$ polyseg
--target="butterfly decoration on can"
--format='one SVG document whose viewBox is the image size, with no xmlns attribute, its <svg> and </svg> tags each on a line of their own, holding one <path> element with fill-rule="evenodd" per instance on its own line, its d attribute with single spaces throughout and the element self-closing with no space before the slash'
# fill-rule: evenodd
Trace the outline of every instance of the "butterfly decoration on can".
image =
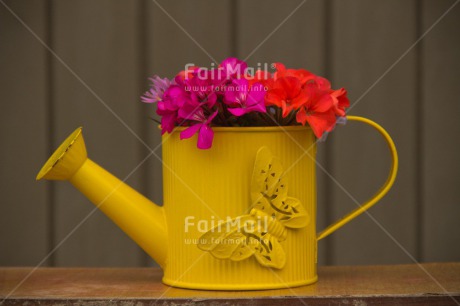
<svg viewBox="0 0 460 306">
<path fill-rule="evenodd" d="M 219 224 L 201 236 L 198 245 L 201 250 L 210 252 L 215 257 L 219 259 L 229 259 L 233 261 L 241 261 L 254 256 L 261 266 L 279 269 L 283 268 L 286 262 L 285 252 L 280 243 L 286 239 L 288 229 L 298 229 L 307 226 L 310 220 L 309 216 L 301 202 L 296 198 L 288 196 L 288 184 L 284 175 L 284 170 L 279 159 L 273 156 L 270 150 L 264 146 L 259 149 L 256 156 L 251 182 L 250 197 L 252 202 L 250 213 Z"/>
</svg>

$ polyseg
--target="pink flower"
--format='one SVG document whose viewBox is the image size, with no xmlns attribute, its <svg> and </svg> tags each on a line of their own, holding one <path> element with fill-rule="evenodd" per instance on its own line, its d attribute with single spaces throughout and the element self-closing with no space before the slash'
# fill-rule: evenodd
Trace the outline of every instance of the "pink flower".
<svg viewBox="0 0 460 306">
<path fill-rule="evenodd" d="M 164 93 L 171 84 L 170 80 L 166 78 L 163 79 L 156 75 L 151 78 L 148 79 L 152 82 L 151 87 L 141 98 L 141 101 L 145 103 L 154 103 L 159 101 L 162 100 Z"/>
<path fill-rule="evenodd" d="M 259 83 L 249 86 L 249 81 L 245 79 L 236 79 L 232 81 L 232 85 L 225 87 L 225 103 L 229 106 L 228 111 L 236 116 L 241 116 L 252 111 L 265 113 L 266 111 L 264 100 L 265 93 L 263 85 Z"/>
<path fill-rule="evenodd" d="M 166 90 L 164 94 L 163 99 L 158 102 L 157 114 L 161 116 L 161 121 L 162 135 L 166 132 L 170 133 L 174 128 L 177 121 L 178 111 L 186 102 L 189 99 L 186 92 L 179 86 L 173 85 Z"/>
<path fill-rule="evenodd" d="M 176 83 L 184 89 L 188 94 L 192 100 L 196 102 L 205 103 L 211 108 L 217 101 L 217 96 L 214 90 L 214 86 L 211 72 L 209 70 L 197 67 L 199 68 L 193 68 L 193 72 L 189 72 L 185 78 L 182 74 L 177 75 L 175 79 Z"/>
<path fill-rule="evenodd" d="M 180 134 L 180 139 L 188 139 L 198 132 L 198 136 L 197 147 L 200 149 L 209 149 L 212 145 L 214 134 L 210 126 L 213 119 L 214 119 L 218 112 L 217 110 L 213 112 L 210 116 L 206 116 L 204 108 L 200 104 L 196 104 L 196 102 L 191 101 L 183 106 L 179 111 L 180 117 L 188 121 L 192 121 L 191 126 L 184 130 Z"/>
<path fill-rule="evenodd" d="M 203 103 L 207 104 L 208 107 L 212 107 L 216 103 L 217 99 L 217 95 L 214 91 L 214 86 L 212 78 L 210 71 L 199 68 L 195 70 L 193 77 L 186 81 L 186 90 L 190 92 L 191 99 L 196 102 Z"/>
<path fill-rule="evenodd" d="M 247 63 L 239 59 L 230 57 L 222 61 L 220 65 L 220 68 L 224 70 L 225 76 L 225 78 L 229 79 L 234 78 L 242 78 L 246 73 L 247 67 Z"/>
</svg>

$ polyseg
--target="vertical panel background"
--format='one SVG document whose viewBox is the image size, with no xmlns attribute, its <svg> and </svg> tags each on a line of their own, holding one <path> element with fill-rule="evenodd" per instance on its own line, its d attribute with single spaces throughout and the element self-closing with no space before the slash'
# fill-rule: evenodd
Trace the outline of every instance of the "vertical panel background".
<svg viewBox="0 0 460 306">
<path fill-rule="evenodd" d="M 416 154 L 416 116 L 415 109 L 416 79 L 415 52 L 411 52 L 404 58 L 366 94 L 365 93 L 402 54 L 409 48 L 416 39 L 416 9 L 414 1 L 340 1 L 333 1 L 331 9 L 332 40 L 331 68 L 333 83 L 348 88 L 352 105 L 349 114 L 363 116 L 374 120 L 385 127 L 394 140 L 400 157 L 400 169 L 396 184 L 389 194 L 369 212 L 406 250 L 415 256 L 416 196 L 415 184 Z M 343 128 L 338 128 L 330 138 L 332 161 L 330 167 L 331 175 L 352 195 L 354 201 L 338 186 L 331 181 L 333 216 L 334 221 L 358 206 L 355 200 L 362 203 L 373 195 L 385 181 L 390 167 L 389 153 L 383 138 L 374 130 L 360 123 L 350 122 Z M 410 258 L 401 250 L 373 220 L 367 216 L 362 216 L 326 239 L 331 239 L 333 247 L 331 251 L 334 264 L 369 264 L 410 262 Z"/>
<path fill-rule="evenodd" d="M 218 62 L 228 56 L 248 57 L 250 65 L 280 61 L 291 67 L 303 67 L 331 79 L 335 87 L 347 87 L 352 103 L 357 102 L 349 114 L 366 116 L 382 124 L 394 138 L 400 154 L 400 171 L 395 187 L 370 213 L 385 228 L 387 234 L 367 216 L 362 216 L 319 244 L 319 264 L 383 264 L 412 262 L 406 252 L 420 261 L 460 261 L 458 217 L 460 213 L 458 186 L 460 181 L 458 156 L 460 147 L 455 135 L 460 131 L 458 118 L 460 102 L 455 90 L 460 70 L 458 29 L 460 10 L 457 6 L 412 50 L 400 58 L 424 32 L 452 5 L 454 1 L 368 1 L 360 0 L 258 1 L 192 1 L 84 1 L 23 0 L 5 2 L 59 57 L 65 64 L 51 55 L 4 6 L 0 4 L 0 116 L 1 120 L 0 191 L 0 265 L 35 265 L 78 225 L 78 229 L 54 252 L 46 264 L 60 266 L 141 266 L 155 263 L 97 210 L 79 226 L 80 221 L 95 207 L 67 183 L 34 182 L 34 176 L 51 151 L 77 126 L 82 124 L 90 157 L 122 179 L 129 175 L 127 183 L 140 190 L 157 203 L 162 204 L 160 132 L 150 117 L 155 117 L 153 106 L 139 103 L 139 97 L 148 87 L 147 77 L 156 74 L 171 77 L 187 63 L 210 66 L 213 58 Z M 318 162 L 357 200 L 363 202 L 384 182 L 390 162 L 383 140 L 370 128 L 351 122 L 344 127 L 338 127 L 326 142 L 318 145 Z M 318 168 L 318 230 L 357 206 L 322 170 Z M 153 148 L 155 154 L 131 174 L 133 169 L 150 153 Z M 131 129 L 132 133 L 110 112 L 109 107 Z M 383 74 L 399 59 L 398 63 L 382 78 Z M 404 250 L 395 244 L 388 234 L 400 243 Z M 151 148 L 146 148 L 136 137 L 141 139 Z"/>
<path fill-rule="evenodd" d="M 141 123 L 137 119 L 140 106 L 138 102 L 140 77 L 137 56 L 140 47 L 138 35 L 133 35 L 138 30 L 137 21 L 139 10 L 138 2 L 112 1 L 53 1 L 53 47 L 61 58 L 99 98 L 89 91 L 84 84 L 59 62 L 53 61 L 54 120 L 55 146 L 76 127 L 83 126 L 89 156 L 98 163 L 123 180 L 140 162 L 140 143 L 128 130 L 108 109 L 112 110 L 138 135 Z M 108 219 L 98 210 L 56 251 L 56 265 L 136 265 L 141 255 L 139 248 Z M 69 184 L 56 183 L 55 206 L 55 243 L 59 242 L 93 210 L 94 206 Z M 139 188 L 139 172 L 135 172 L 126 182 Z"/>
<path fill-rule="evenodd" d="M 49 247 L 48 235 L 51 225 L 49 221 L 49 183 L 38 185 L 35 181 L 36 167 L 51 153 L 48 130 L 48 100 L 49 96 L 48 69 L 48 53 L 42 46 L 16 19 L 10 12 L 0 5 L 0 86 L 0 118 L 1 122 L 0 141 L 0 265 L 34 265 L 44 258 Z M 48 41 L 47 30 L 47 7 L 43 1 L 24 2 L 8 1 L 8 6 L 28 24 L 42 40 Z"/>
<path fill-rule="evenodd" d="M 460 78 L 460 41 L 458 37 L 458 30 L 460 26 L 460 7 L 457 6 L 428 34 L 423 42 L 423 50 L 421 62 L 424 68 L 422 78 L 422 106 L 424 115 L 422 129 L 423 134 L 422 149 L 422 197 L 425 208 L 423 215 L 423 260 L 430 261 L 459 261 L 460 251 L 459 236 L 460 230 L 460 190 L 459 186 L 460 178 L 460 163 L 458 159 L 460 155 L 459 135 L 460 129 L 460 103 L 457 91 Z M 452 5 L 452 1 L 423 1 L 422 30 L 425 31 Z"/>
</svg>

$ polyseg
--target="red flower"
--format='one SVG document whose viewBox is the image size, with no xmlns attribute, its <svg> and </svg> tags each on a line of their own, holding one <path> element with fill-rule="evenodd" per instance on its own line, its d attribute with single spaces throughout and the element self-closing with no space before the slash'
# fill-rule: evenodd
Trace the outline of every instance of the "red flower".
<svg viewBox="0 0 460 306">
<path fill-rule="evenodd" d="M 302 86 L 306 84 L 306 83 L 310 81 L 315 80 L 316 76 L 312 73 L 304 69 L 286 69 L 284 64 L 280 63 L 275 63 L 276 70 L 278 70 L 274 73 L 274 77 L 275 81 L 276 79 L 288 76 L 298 78 Z"/>
<path fill-rule="evenodd" d="M 256 83 L 260 83 L 265 87 L 271 88 L 273 85 L 274 79 L 273 81 L 272 75 L 271 73 L 265 70 L 260 70 L 260 69 L 255 72 L 254 76 L 249 76 L 247 75 L 245 76 L 251 86 Z"/>
<path fill-rule="evenodd" d="M 276 105 L 282 109 L 282 116 L 285 117 L 293 110 L 298 109 L 301 105 L 307 101 L 307 97 L 306 93 L 302 90 L 301 81 L 296 77 L 290 76 L 286 76 L 277 78 L 272 88 L 268 90 L 265 96 L 266 104 L 271 105 Z"/>
<path fill-rule="evenodd" d="M 335 90 L 331 92 L 331 96 L 333 100 L 333 105 L 336 115 L 340 116 L 341 117 L 346 115 L 345 110 L 345 108 L 347 108 L 351 105 L 347 96 L 347 92 L 344 88 L 340 88 L 342 89 Z"/>
<path fill-rule="evenodd" d="M 288 69 L 282 64 L 276 63 L 276 71 L 273 76 L 274 84 L 267 93 L 265 99 L 267 105 L 275 105 L 282 109 L 282 113 L 283 117 L 288 116 L 291 111 L 296 111 L 296 120 L 303 125 L 308 124 L 312 129 L 317 138 L 321 138 L 324 132 L 328 132 L 332 130 L 336 123 L 336 116 L 345 116 L 345 108 L 349 106 L 349 101 L 347 97 L 345 89 L 333 90 L 329 81 L 306 70 L 302 69 Z"/>
<path fill-rule="evenodd" d="M 329 80 L 320 76 L 315 76 L 313 80 L 316 85 L 319 89 L 324 90 L 329 92 L 333 91 L 331 89 L 331 85 L 329 81 Z"/>
<path fill-rule="evenodd" d="M 334 100 L 329 91 L 320 88 L 317 83 L 312 82 L 305 85 L 304 90 L 307 100 L 300 108 L 296 115 L 296 121 L 304 125 L 308 122 L 314 133 L 317 138 L 321 138 L 324 132 L 329 132 L 335 127 L 336 119 L 334 108 Z"/>
<path fill-rule="evenodd" d="M 188 80 L 194 77 L 194 74 L 196 70 L 200 68 L 199 66 L 192 66 L 185 70 L 181 71 L 176 75 L 175 79 L 178 84 L 182 84 L 184 80 Z"/>
<path fill-rule="evenodd" d="M 323 90 L 327 90 L 331 96 L 333 100 L 333 105 L 336 115 L 341 117 L 346 115 L 345 110 L 346 107 L 347 109 L 350 105 L 350 103 L 347 97 L 347 91 L 343 88 L 336 90 L 331 89 L 331 85 L 329 81 L 323 77 L 315 76 L 314 82 L 316 83 L 319 89 Z"/>
</svg>

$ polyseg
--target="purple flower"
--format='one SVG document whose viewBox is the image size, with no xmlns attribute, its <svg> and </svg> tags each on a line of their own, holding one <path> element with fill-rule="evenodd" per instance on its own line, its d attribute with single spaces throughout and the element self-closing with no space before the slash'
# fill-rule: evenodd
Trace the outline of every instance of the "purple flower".
<svg viewBox="0 0 460 306">
<path fill-rule="evenodd" d="M 177 121 L 179 109 L 190 99 L 187 94 L 181 87 L 176 85 L 172 85 L 165 91 L 162 99 L 158 103 L 157 114 L 161 116 L 161 120 L 162 134 L 166 132 L 170 133 L 174 128 Z"/>
<path fill-rule="evenodd" d="M 264 98 L 265 94 L 264 87 L 261 83 L 255 83 L 250 88 L 248 80 L 244 79 L 235 79 L 225 90 L 225 103 L 229 106 L 228 111 L 236 116 L 241 116 L 247 113 L 255 111 L 265 113 L 266 109 L 264 102 Z"/>
<path fill-rule="evenodd" d="M 209 126 L 219 111 L 215 110 L 210 116 L 206 116 L 206 112 L 205 105 L 198 103 L 194 101 L 188 101 L 179 111 L 179 117 L 183 119 L 188 121 L 192 121 L 192 125 L 180 133 L 180 139 L 186 139 L 191 137 L 198 132 L 198 138 L 197 147 L 200 149 L 209 149 L 212 145 L 214 134 L 213 130 Z"/>
<path fill-rule="evenodd" d="M 171 84 L 170 80 L 166 78 L 163 79 L 156 75 L 151 78 L 148 79 L 152 82 L 151 87 L 141 98 L 141 101 L 145 103 L 154 103 L 159 101 L 163 99 L 164 93 L 168 88 Z"/>
</svg>

